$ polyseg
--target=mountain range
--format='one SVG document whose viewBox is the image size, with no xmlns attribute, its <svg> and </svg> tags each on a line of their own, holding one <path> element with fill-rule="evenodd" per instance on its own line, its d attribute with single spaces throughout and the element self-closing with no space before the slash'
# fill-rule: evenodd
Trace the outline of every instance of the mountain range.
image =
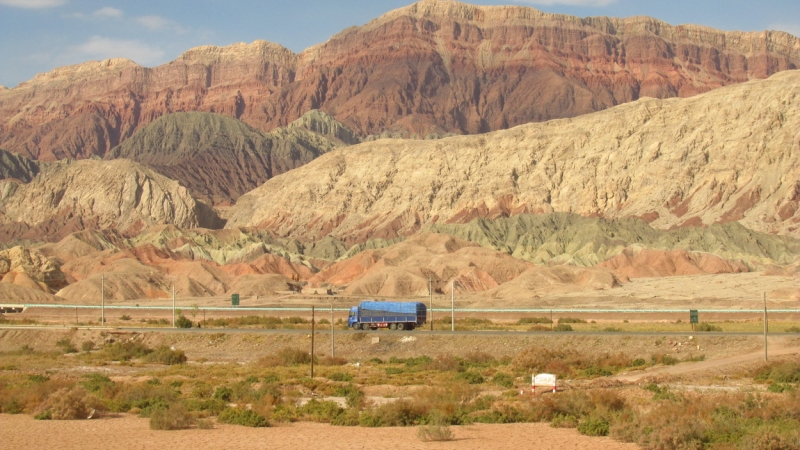
<svg viewBox="0 0 800 450">
<path fill-rule="evenodd" d="M 343 32 L 298 54 L 268 42 L 194 48 L 163 67 L 145 68 L 126 60 L 109 60 L 56 69 L 0 94 L 0 295 L 25 301 L 94 301 L 103 283 L 111 299 L 163 298 L 174 284 L 179 296 L 275 296 L 307 289 L 334 290 L 355 296 L 413 296 L 456 289 L 493 301 L 526 302 L 532 297 L 612 290 L 639 278 L 763 271 L 781 275 L 794 274 L 800 260 L 800 56 L 800 40 L 784 32 L 725 32 L 692 25 L 672 26 L 651 18 L 576 18 L 523 7 L 485 7 L 440 0 L 424 0 Z"/>
</svg>

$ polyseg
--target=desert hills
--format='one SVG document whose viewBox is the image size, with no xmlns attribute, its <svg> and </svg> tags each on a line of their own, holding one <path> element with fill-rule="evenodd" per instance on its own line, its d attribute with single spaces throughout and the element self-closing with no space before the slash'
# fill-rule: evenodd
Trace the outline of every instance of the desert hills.
<svg viewBox="0 0 800 450">
<path fill-rule="evenodd" d="M 611 218 L 642 217 L 659 229 L 737 222 L 756 231 L 798 235 L 800 179 L 800 143 L 797 136 L 800 125 L 800 71 L 786 71 L 766 79 L 727 87 L 686 99 L 643 99 L 604 111 L 574 118 L 518 126 L 512 129 L 475 136 L 454 137 L 438 140 L 378 140 L 330 152 L 285 176 L 276 177 L 242 197 L 227 213 L 227 227 L 257 226 L 278 234 L 312 241 L 329 234 L 345 242 L 362 242 L 368 237 L 390 238 L 414 233 L 433 224 L 462 223 L 478 217 L 494 218 L 529 213 L 567 212 Z"/>
<path fill-rule="evenodd" d="M 0 93 L 0 276 L 0 297 L 19 302 L 96 302 L 102 288 L 110 301 L 125 302 L 165 298 L 226 298 L 229 294 L 275 299 L 332 292 L 351 297 L 412 297 L 457 293 L 475 303 L 524 305 L 544 297 L 551 305 L 576 296 L 621 291 L 643 279 L 769 273 L 758 286 L 776 282 L 771 297 L 791 301 L 798 291 L 790 285 L 800 257 L 800 71 L 800 41 L 785 33 L 730 33 L 692 26 L 674 27 L 650 18 L 610 19 L 553 15 L 522 7 L 478 7 L 450 1 L 425 0 L 341 33 L 299 55 L 269 42 L 192 49 L 168 65 L 147 69 L 122 59 L 58 69 Z"/>
<path fill-rule="evenodd" d="M 578 116 L 642 98 L 688 97 L 723 86 L 767 77 L 780 71 L 796 69 L 800 63 L 799 39 L 784 32 L 725 32 L 693 25 L 673 26 L 645 16 L 621 19 L 556 15 L 521 6 L 477 6 L 443 0 L 425 0 L 386 14 L 362 26 L 350 28 L 296 55 L 280 45 L 262 41 L 219 48 L 208 46 L 191 49 L 171 63 L 148 69 L 128 60 L 115 59 L 55 69 L 11 89 L 0 90 L 0 148 L 42 161 L 105 155 L 157 118 L 175 112 L 204 111 L 239 119 L 260 130 L 267 131 L 286 126 L 312 109 L 321 109 L 361 136 L 419 137 L 483 133 L 531 122 Z"/>
</svg>

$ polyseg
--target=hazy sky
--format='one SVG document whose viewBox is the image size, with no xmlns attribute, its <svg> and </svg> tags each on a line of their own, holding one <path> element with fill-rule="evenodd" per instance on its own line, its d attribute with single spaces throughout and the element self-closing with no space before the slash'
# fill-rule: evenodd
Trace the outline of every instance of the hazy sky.
<svg viewBox="0 0 800 450">
<path fill-rule="evenodd" d="M 360 25 L 389 11 L 413 3 L 408 0 L 146 0 L 128 1 L 106 0 L 0 0 L 0 84 L 11 87 L 34 76 L 60 66 L 115 57 L 125 57 L 150 67 L 170 61 L 191 47 L 210 44 L 222 46 L 261 39 L 278 43 L 298 52 L 331 36 L 349 26 Z M 582 16 L 603 16 L 624 17 L 646 14 L 674 25 L 692 23 L 727 30 L 757 31 L 768 29 L 778 29 L 800 36 L 800 0 L 474 0 L 467 3 L 487 5 L 517 4 L 530 6 L 546 11 Z"/>
</svg>

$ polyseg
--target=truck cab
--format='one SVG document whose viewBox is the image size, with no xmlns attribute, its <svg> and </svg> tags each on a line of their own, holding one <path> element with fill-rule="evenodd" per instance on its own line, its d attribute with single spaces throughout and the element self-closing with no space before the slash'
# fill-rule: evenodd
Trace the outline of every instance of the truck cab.
<svg viewBox="0 0 800 450">
<path fill-rule="evenodd" d="M 353 327 L 355 323 L 358 323 L 358 308 L 357 306 L 353 306 L 350 310 L 348 320 L 348 327 L 351 328 Z"/>
</svg>

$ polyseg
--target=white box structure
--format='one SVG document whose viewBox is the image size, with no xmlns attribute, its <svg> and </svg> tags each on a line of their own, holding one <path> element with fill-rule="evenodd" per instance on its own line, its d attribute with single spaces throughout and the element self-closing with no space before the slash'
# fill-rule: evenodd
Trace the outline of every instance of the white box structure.
<svg viewBox="0 0 800 450">
<path fill-rule="evenodd" d="M 532 387 L 531 392 L 534 397 L 536 390 L 535 392 L 537 386 L 544 387 L 552 387 L 552 393 L 556 393 L 557 389 L 557 378 L 555 374 L 546 374 L 537 374 L 532 376 Z"/>
</svg>

